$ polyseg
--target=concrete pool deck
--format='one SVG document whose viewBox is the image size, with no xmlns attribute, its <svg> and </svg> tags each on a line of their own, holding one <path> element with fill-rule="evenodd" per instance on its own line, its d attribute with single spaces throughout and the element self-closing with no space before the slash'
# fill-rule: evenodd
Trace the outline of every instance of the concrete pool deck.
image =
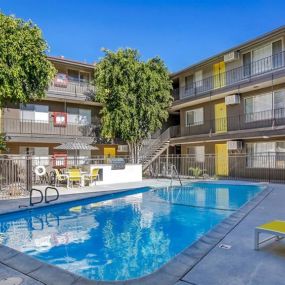
<svg viewBox="0 0 285 285">
<path fill-rule="evenodd" d="M 285 199 L 284 185 L 273 184 L 240 210 L 236 212 L 193 245 L 184 251 L 155 273 L 138 280 L 119 282 L 117 284 L 143 284 L 162 285 L 166 284 L 187 285 L 191 284 L 200 285 L 213 284 L 238 285 L 249 284 L 253 285 L 284 284 L 285 248 L 285 242 L 281 241 L 267 244 L 258 251 L 253 250 L 253 231 L 256 226 L 273 219 L 285 219 L 284 203 Z M 6 285 L 1 279 L 12 277 L 20 277 L 24 281 L 18 284 L 51 284 L 55 285 L 104 284 L 108 283 L 90 281 L 63 270 L 58 270 L 54 267 L 40 262 L 28 256 L 6 247 L 0 246 L 0 285 Z M 98 193 L 74 194 L 61 196 L 60 202 L 105 194 L 119 190 L 109 189 Z M 8 212 L 8 206 L 15 208 L 17 203 L 24 201 L 20 200 L 0 201 L 0 213 Z M 219 248 L 220 244 L 231 245 L 230 249 Z M 164 181 L 160 180 L 161 186 L 169 180 Z M 147 183 L 158 183 L 156 179 Z M 148 276 L 157 276 L 152 279 Z M 109 284 L 116 284 L 115 282 L 109 282 Z M 119 189 L 127 189 L 125 186 Z M 139 187 L 148 186 L 144 184 Z M 132 188 L 136 187 L 128 185 Z"/>
</svg>

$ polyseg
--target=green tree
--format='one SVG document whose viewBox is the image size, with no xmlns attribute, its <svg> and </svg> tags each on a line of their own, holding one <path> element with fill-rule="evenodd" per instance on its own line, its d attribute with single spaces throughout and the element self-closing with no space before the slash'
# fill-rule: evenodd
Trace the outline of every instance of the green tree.
<svg viewBox="0 0 285 285">
<path fill-rule="evenodd" d="M 4 106 L 8 103 L 25 103 L 45 97 L 45 92 L 48 86 L 55 74 L 55 69 L 48 59 L 46 54 L 48 46 L 45 40 L 43 39 L 41 31 L 37 26 L 30 21 L 26 22 L 20 19 L 0 13 L 0 107 Z"/>
<path fill-rule="evenodd" d="M 95 71 L 94 82 L 96 90 L 96 99 L 103 103 L 103 107 L 101 111 L 102 119 L 102 135 L 107 138 L 120 138 L 128 143 L 129 149 L 134 162 L 138 162 L 139 158 L 142 141 L 155 131 L 162 127 L 162 123 L 168 119 L 168 109 L 172 101 L 171 91 L 172 85 L 167 68 L 161 59 L 156 57 L 145 62 L 140 60 L 138 50 L 128 49 L 120 49 L 116 52 L 104 49 L 105 55 L 95 67 Z"/>
</svg>

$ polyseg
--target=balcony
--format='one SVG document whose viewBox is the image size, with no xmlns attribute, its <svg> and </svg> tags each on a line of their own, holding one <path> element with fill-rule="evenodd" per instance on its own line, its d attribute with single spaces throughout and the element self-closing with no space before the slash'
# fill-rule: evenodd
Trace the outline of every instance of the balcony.
<svg viewBox="0 0 285 285">
<path fill-rule="evenodd" d="M 16 138 L 22 137 L 43 138 L 47 141 L 50 141 L 70 138 L 70 139 L 74 140 L 74 138 L 88 138 L 95 137 L 96 126 L 92 124 L 84 125 L 75 124 L 69 123 L 65 126 L 55 126 L 53 121 L 37 121 L 31 120 L 9 119 L 5 118 L 2 122 L 2 133 L 4 133 L 11 138 L 12 142 Z"/>
<path fill-rule="evenodd" d="M 276 128 L 285 127 L 285 109 L 277 109 L 275 110 L 271 110 L 259 112 L 244 114 L 237 116 L 230 116 L 226 118 L 214 119 L 194 124 L 196 125 L 186 126 L 181 126 L 180 128 L 174 127 L 172 133 L 172 138 L 176 138 L 183 137 L 201 135 L 207 135 L 208 137 L 214 135 L 223 135 L 229 133 L 251 130 L 253 134 L 254 130 L 260 130 L 265 131 L 269 129 L 276 132 Z M 282 132 L 284 133 L 284 128 L 283 128 Z"/>
<path fill-rule="evenodd" d="M 94 86 L 87 82 L 74 81 L 68 80 L 63 80 L 59 81 L 56 77 L 53 81 L 49 87 L 47 93 L 48 97 L 58 97 L 74 99 L 88 101 L 92 101 L 94 98 L 95 94 L 95 90 Z"/>
<path fill-rule="evenodd" d="M 200 81 L 193 82 L 190 86 L 180 88 L 179 93 L 179 99 L 190 98 L 194 98 L 208 92 L 221 89 L 227 87 L 232 87 L 236 85 L 241 83 L 250 82 L 255 79 L 263 75 L 268 74 L 284 69 L 285 65 L 285 52 L 283 52 L 267 57 L 261 59 L 257 61 L 251 62 L 250 64 L 241 66 L 227 71 L 214 76 L 207 77 Z"/>
<path fill-rule="evenodd" d="M 176 88 L 172 90 L 172 94 L 174 101 L 179 100 L 179 88 Z"/>
</svg>

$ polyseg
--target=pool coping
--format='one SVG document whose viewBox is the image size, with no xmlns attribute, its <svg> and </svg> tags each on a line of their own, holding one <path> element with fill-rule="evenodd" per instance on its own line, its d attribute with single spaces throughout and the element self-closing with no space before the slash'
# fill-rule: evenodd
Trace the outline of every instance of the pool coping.
<svg viewBox="0 0 285 285">
<path fill-rule="evenodd" d="M 257 194 L 255 197 L 229 216 L 191 245 L 171 259 L 161 267 L 155 271 L 147 275 L 133 279 L 121 281 L 98 281 L 85 278 L 53 265 L 43 262 L 28 255 L 6 246 L 0 244 L 0 264 L 7 266 L 33 279 L 48 285 L 106 285 L 110 284 L 123 285 L 135 284 L 150 285 L 157 284 L 172 285 L 178 282 L 202 259 L 230 232 L 261 202 L 273 191 L 272 187 L 266 186 L 264 190 Z M 73 200 L 65 201 L 55 204 L 59 204 L 103 196 L 118 193 L 122 193 L 126 191 L 130 191 L 130 189 L 119 191 L 111 191 L 107 193 L 92 193 L 92 195 L 77 197 L 77 194 L 72 195 Z M 31 210 L 25 207 L 16 211 L 11 211 L 8 213 Z M 265 185 L 256 183 L 255 185 Z M 45 207 L 50 205 L 41 205 Z"/>
</svg>

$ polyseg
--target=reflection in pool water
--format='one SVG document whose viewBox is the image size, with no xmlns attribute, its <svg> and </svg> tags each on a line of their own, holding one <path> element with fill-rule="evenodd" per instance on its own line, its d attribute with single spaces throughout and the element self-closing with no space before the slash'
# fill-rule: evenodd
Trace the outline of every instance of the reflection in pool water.
<svg viewBox="0 0 285 285">
<path fill-rule="evenodd" d="M 26 253 L 51 264 L 56 265 L 75 273 L 91 279 L 100 280 L 124 280 L 139 277 L 154 271 L 191 244 L 260 191 L 260 187 L 252 186 L 236 186 L 199 183 L 183 187 L 163 188 L 154 191 L 140 190 L 126 196 L 120 195 L 112 200 L 105 200 L 98 198 L 34 210 L 0 217 L 0 237 L 1 243 Z"/>
</svg>

